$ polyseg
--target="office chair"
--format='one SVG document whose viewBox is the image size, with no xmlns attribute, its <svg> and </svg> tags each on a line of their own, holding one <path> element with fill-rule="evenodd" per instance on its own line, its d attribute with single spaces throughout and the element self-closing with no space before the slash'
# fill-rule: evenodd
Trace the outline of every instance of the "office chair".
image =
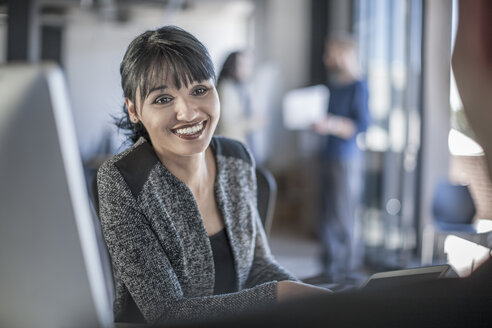
<svg viewBox="0 0 492 328">
<path fill-rule="evenodd" d="M 472 226 L 472 221 L 476 213 L 475 204 L 468 188 L 466 185 L 460 185 L 452 184 L 450 181 L 444 180 L 438 183 L 435 192 L 432 207 L 432 211 L 436 226 L 442 231 L 458 231 L 463 232 L 476 233 L 476 229 Z"/>
<path fill-rule="evenodd" d="M 257 206 L 260 217 L 262 221 L 265 232 L 269 236 L 271 228 L 275 206 L 277 194 L 277 185 L 275 179 L 271 173 L 267 169 L 260 167 L 256 167 L 257 189 Z"/>
<path fill-rule="evenodd" d="M 98 196 L 97 177 L 97 171 L 96 173 L 91 181 L 90 190 L 90 196 L 93 203 L 93 206 L 95 211 L 97 215 L 98 218 L 99 216 L 99 201 Z"/>
<path fill-rule="evenodd" d="M 277 187 L 275 179 L 271 173 L 264 168 L 256 167 L 257 191 L 257 208 L 265 231 L 268 237 L 270 232 L 272 223 L 276 200 L 277 191 Z M 90 195 L 97 215 L 99 216 L 99 206 L 97 182 L 97 175 L 92 180 L 90 188 Z"/>
</svg>

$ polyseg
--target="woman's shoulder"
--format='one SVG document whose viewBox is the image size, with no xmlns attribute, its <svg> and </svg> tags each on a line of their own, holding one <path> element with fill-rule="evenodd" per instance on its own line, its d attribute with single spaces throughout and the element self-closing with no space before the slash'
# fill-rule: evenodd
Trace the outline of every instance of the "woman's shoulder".
<svg viewBox="0 0 492 328">
<path fill-rule="evenodd" d="M 143 138 L 140 138 L 137 142 L 127 149 L 104 162 L 98 170 L 98 178 L 112 177 L 115 174 L 121 175 L 130 187 L 134 185 L 140 185 L 147 177 L 152 169 L 159 161 L 150 143 Z"/>
<path fill-rule="evenodd" d="M 143 137 L 136 142 L 120 152 L 110 157 L 102 164 L 100 168 L 107 167 L 112 167 L 116 165 L 117 165 L 117 163 L 128 161 L 130 158 L 134 157 L 139 153 L 140 153 L 143 148 L 145 148 L 146 144 L 149 144 Z"/>
<path fill-rule="evenodd" d="M 249 151 L 245 145 L 240 141 L 225 137 L 221 136 L 214 136 L 211 142 L 211 146 L 214 150 L 215 154 L 219 156 L 230 157 L 242 160 L 243 161 L 250 165 L 254 165 L 252 157 Z"/>
</svg>

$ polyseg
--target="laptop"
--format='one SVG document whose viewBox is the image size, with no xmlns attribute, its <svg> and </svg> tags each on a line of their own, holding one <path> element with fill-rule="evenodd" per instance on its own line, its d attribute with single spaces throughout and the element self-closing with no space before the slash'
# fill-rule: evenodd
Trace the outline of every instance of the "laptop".
<svg viewBox="0 0 492 328">
<path fill-rule="evenodd" d="M 409 283 L 451 277 L 458 277 L 449 264 L 444 264 L 442 265 L 438 265 L 398 270 L 377 273 L 373 275 L 360 287 L 365 290 L 381 290 Z"/>
<path fill-rule="evenodd" d="M 110 287 L 105 279 L 104 267 L 96 236 L 97 231 L 91 211 L 64 78 L 60 69 L 53 65 L 38 65 L 14 64 L 0 67 L 0 161 L 0 327 L 113 327 L 113 320 Z"/>
</svg>

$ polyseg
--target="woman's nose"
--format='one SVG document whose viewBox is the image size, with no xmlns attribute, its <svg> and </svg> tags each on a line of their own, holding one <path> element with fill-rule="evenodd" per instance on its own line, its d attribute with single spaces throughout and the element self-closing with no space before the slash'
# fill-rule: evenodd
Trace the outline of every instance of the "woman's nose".
<svg viewBox="0 0 492 328">
<path fill-rule="evenodd" d="M 192 121 L 197 117 L 198 113 L 195 107 L 192 103 L 187 101 L 183 99 L 179 99 L 176 104 L 175 111 L 176 109 L 176 116 L 177 120 L 184 121 Z"/>
</svg>

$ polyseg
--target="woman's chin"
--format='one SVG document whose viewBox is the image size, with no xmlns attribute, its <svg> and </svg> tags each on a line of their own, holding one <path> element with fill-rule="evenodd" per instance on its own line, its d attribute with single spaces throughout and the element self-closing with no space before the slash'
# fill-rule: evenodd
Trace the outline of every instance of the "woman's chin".
<svg viewBox="0 0 492 328">
<path fill-rule="evenodd" d="M 176 150 L 176 155 L 186 156 L 190 156 L 198 154 L 204 152 L 208 147 L 210 143 L 211 137 L 212 139 L 212 134 L 203 134 L 196 137 L 184 137 L 186 138 L 178 137 L 181 141 L 179 145 Z"/>
</svg>

